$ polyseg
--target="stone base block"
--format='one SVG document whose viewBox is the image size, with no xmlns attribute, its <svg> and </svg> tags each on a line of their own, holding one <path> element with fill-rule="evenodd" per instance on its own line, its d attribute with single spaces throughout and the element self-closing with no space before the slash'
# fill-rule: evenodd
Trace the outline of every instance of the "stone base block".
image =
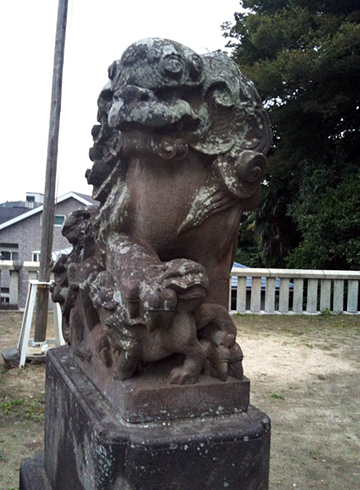
<svg viewBox="0 0 360 490">
<path fill-rule="evenodd" d="M 42 454 L 32 459 L 27 461 L 21 466 L 20 471 L 20 488 L 26 490 L 50 490 L 45 473 L 44 468 L 44 455 Z"/>
<path fill-rule="evenodd" d="M 30 482 L 32 474 L 36 473 L 37 482 L 42 479 L 43 488 L 38 482 L 38 489 L 67 490 L 216 490 L 224 488 L 231 490 L 264 490 L 268 488 L 270 438 L 270 421 L 267 415 L 250 405 L 248 411 L 234 414 L 132 424 L 125 422 L 69 357 L 60 349 L 52 349 L 47 357 L 45 455 L 44 461 L 45 477 L 42 472 L 41 462 L 36 466 L 33 460 L 24 464 L 21 470 L 20 490 L 34 490 Z"/>
<path fill-rule="evenodd" d="M 170 384 L 169 379 L 172 367 L 183 365 L 183 357 L 172 356 L 144 367 L 131 378 L 124 381 L 116 380 L 107 372 L 102 362 L 95 358 L 89 363 L 74 356 L 73 360 L 75 365 L 85 372 L 92 383 L 103 393 L 105 397 L 122 419 L 129 423 L 140 423 L 219 415 L 225 415 L 247 411 L 249 403 L 250 385 L 249 379 L 245 377 L 241 380 L 229 376 L 225 382 L 221 381 L 210 376 L 201 375 L 195 384 L 184 385 Z M 69 346 L 63 346 L 60 351 L 64 356 L 72 355 Z"/>
<path fill-rule="evenodd" d="M 131 378 L 124 381 L 114 379 L 98 356 L 92 356 L 91 362 L 74 354 L 73 359 L 75 365 L 85 372 L 90 381 L 99 389 L 121 418 L 130 423 L 141 423 L 159 421 L 165 421 L 180 418 L 191 418 L 204 416 L 225 415 L 246 411 L 249 405 L 250 383 L 249 379 L 244 376 L 242 381 L 230 376 L 225 382 L 202 374 L 195 384 L 183 385 L 171 384 L 169 380 L 172 368 L 181 366 L 184 361 L 184 356 L 174 355 L 159 361 L 143 365 L 139 371 Z M 60 352 L 64 353 L 71 352 L 68 346 L 64 346 Z"/>
</svg>

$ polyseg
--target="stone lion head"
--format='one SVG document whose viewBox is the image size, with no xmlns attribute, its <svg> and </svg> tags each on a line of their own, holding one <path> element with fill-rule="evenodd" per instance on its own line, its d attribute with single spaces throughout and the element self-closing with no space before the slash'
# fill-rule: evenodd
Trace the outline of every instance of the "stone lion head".
<svg viewBox="0 0 360 490">
<path fill-rule="evenodd" d="M 214 170 L 220 175 L 230 192 L 242 199 L 252 197 L 265 173 L 266 160 L 264 155 L 271 145 L 271 133 L 269 120 L 261 105 L 261 101 L 253 83 L 243 75 L 235 64 L 226 54 L 217 52 L 200 55 L 179 43 L 166 39 L 152 38 L 138 41 L 127 48 L 120 59 L 113 62 L 109 69 L 109 80 L 100 94 L 98 101 L 98 125 L 93 128 L 94 145 L 90 152 L 90 157 L 94 163 L 93 168 L 87 174 L 88 182 L 94 185 L 95 194 L 101 201 L 101 193 L 97 195 L 96 190 L 104 187 L 104 182 L 121 160 L 132 156 L 151 155 L 163 159 L 183 159 L 189 150 L 196 152 L 213 161 Z"/>
</svg>

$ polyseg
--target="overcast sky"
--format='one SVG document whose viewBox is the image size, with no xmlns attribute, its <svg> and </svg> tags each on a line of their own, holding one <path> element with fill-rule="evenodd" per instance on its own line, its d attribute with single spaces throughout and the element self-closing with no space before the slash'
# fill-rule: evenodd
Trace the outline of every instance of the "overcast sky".
<svg viewBox="0 0 360 490">
<path fill-rule="evenodd" d="M 162 37 L 172 39 L 188 46 L 200 54 L 225 47 L 226 39 L 222 37 L 221 24 L 226 21 L 233 21 L 233 14 L 239 10 L 239 0 L 222 0 L 216 3 L 205 0 L 181 0 L 177 3 L 166 0 L 69 0 L 61 114 L 56 195 L 60 196 L 72 190 L 90 195 L 93 187 L 88 185 L 84 176 L 86 169 L 92 167 L 87 153 L 92 143 L 90 132 L 96 120 L 98 94 L 107 81 L 107 68 L 133 42 L 146 37 Z M 0 203 L 9 200 L 25 200 L 25 192 L 44 192 L 55 33 L 57 16 L 58 0 L 0 0 L 1 73 L 0 82 L 1 106 Z"/>
</svg>

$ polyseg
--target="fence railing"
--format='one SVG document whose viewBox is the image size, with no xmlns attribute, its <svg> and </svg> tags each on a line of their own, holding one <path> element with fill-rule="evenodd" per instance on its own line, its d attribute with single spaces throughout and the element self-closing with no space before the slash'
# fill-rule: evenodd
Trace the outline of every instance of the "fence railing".
<svg viewBox="0 0 360 490">
<path fill-rule="evenodd" d="M 233 268 L 231 272 L 231 291 L 229 299 L 229 308 L 240 313 L 291 314 L 318 314 L 325 311 L 334 312 L 342 312 L 350 314 L 358 314 L 360 302 L 359 292 L 360 271 L 341 271 L 278 269 L 243 268 Z M 19 289 L 20 285 L 19 276 L 21 271 L 28 271 L 27 280 L 36 280 L 40 264 L 36 262 L 0 261 L 1 307 L 6 308 L 17 308 L 19 303 Z M 6 276 L 2 278 L 2 271 L 9 271 Z"/>
<path fill-rule="evenodd" d="M 318 314 L 326 311 L 330 312 L 354 314 L 359 313 L 359 289 L 360 271 L 295 270 L 290 269 L 233 268 L 231 272 L 231 294 L 229 300 L 229 308 L 240 313 L 291 314 Z"/>
</svg>

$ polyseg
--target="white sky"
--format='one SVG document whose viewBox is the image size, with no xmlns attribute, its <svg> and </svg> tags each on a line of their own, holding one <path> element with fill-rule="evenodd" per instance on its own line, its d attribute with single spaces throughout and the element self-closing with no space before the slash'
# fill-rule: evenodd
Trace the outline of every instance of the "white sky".
<svg viewBox="0 0 360 490">
<path fill-rule="evenodd" d="M 175 2 L 168 0 L 69 0 L 69 5 L 64 68 L 57 174 L 57 196 L 62 195 L 71 190 L 88 194 L 93 191 L 84 178 L 86 169 L 92 167 L 87 153 L 92 144 L 91 129 L 96 122 L 97 100 L 100 91 L 107 81 L 107 68 L 133 42 L 146 37 L 161 37 L 173 39 L 200 53 L 224 48 L 227 40 L 222 37 L 220 26 L 224 21 L 233 21 L 233 13 L 240 10 L 239 0 L 223 0 L 213 3 L 207 0 L 182 0 Z M 0 26 L 1 60 L 0 92 L 1 102 L 0 203 L 9 200 L 25 200 L 26 191 L 44 193 L 55 34 L 57 16 L 58 0 L 0 0 Z"/>
</svg>

